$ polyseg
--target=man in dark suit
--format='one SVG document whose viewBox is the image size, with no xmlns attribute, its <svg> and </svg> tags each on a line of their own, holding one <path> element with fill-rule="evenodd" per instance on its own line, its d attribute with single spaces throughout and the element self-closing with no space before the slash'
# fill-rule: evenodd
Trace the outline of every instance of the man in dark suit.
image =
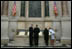
<svg viewBox="0 0 72 49">
<path fill-rule="evenodd" d="M 46 46 L 48 46 L 49 34 L 49 30 L 46 28 L 45 28 L 43 33 Z"/>
<path fill-rule="evenodd" d="M 35 46 L 38 46 L 38 42 L 39 36 L 40 28 L 39 30 L 38 25 L 36 25 L 36 27 L 34 29 L 34 42 Z"/>
<path fill-rule="evenodd" d="M 31 48 L 33 45 L 33 25 L 32 23 L 30 28 L 29 26 L 29 42 Z"/>
</svg>

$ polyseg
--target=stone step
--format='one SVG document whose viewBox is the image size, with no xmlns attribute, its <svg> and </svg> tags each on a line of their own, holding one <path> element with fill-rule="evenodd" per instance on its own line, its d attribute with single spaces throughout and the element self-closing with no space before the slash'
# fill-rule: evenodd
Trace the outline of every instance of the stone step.
<svg viewBox="0 0 72 49">
<path fill-rule="evenodd" d="M 42 47 L 45 48 L 43 47 L 48 48 L 56 48 L 54 47 L 61 48 L 71 48 L 71 45 L 69 45 L 63 46 L 62 43 L 55 43 L 55 45 L 54 46 L 48 45 L 50 46 L 47 46 L 43 43 L 39 43 L 38 48 L 40 47 L 41 49 Z M 30 47 L 29 47 L 29 43 L 24 44 L 20 44 L 19 42 L 19 44 L 15 43 L 16 44 L 12 43 L 8 43 L 8 45 L 3 48 L 10 48 L 10 47 L 13 48 L 32 48 Z M 3 47 L 3 45 L 1 45 L 2 49 Z M 13 40 L 13 42 L 14 42 L 14 41 Z"/>
<path fill-rule="evenodd" d="M 8 43 L 8 46 L 16 46 L 14 44 L 10 43 Z"/>
<path fill-rule="evenodd" d="M 8 46 L 6 47 L 1 47 L 4 48 L 70 48 L 72 47 L 68 47 L 58 46 L 47 46 L 49 47 L 45 46 L 41 46 L 35 47 L 23 46 Z"/>
</svg>

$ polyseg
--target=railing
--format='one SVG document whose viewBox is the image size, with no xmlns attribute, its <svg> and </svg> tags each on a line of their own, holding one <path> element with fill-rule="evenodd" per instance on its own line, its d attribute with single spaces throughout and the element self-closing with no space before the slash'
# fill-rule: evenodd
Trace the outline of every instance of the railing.
<svg viewBox="0 0 72 49">
<path fill-rule="evenodd" d="M 18 28 L 16 35 L 23 36 L 29 36 L 29 30 L 19 29 Z M 39 36 L 43 36 L 43 31 L 45 30 L 40 30 L 39 35 Z M 49 31 L 49 35 L 52 35 L 50 33 Z"/>
<path fill-rule="evenodd" d="M 26 30 L 21 29 L 17 30 L 17 31 L 16 35 L 23 36 L 29 36 L 29 30 Z M 40 30 L 39 36 L 43 36 L 43 30 Z"/>
<path fill-rule="evenodd" d="M 22 36 L 29 36 L 29 30 L 27 30 L 19 29 L 18 31 L 17 29 L 17 34 L 15 35 Z M 43 31 L 45 30 L 40 30 L 39 37 L 43 37 Z M 55 42 L 56 40 L 56 33 L 55 35 Z M 49 40 L 51 38 L 49 35 Z M 50 35 L 51 35 L 50 31 L 49 34 Z"/>
</svg>

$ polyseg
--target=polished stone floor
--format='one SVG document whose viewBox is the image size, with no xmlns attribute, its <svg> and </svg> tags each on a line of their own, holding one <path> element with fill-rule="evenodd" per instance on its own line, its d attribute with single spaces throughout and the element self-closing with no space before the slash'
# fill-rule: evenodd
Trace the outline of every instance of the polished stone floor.
<svg viewBox="0 0 72 49">
<path fill-rule="evenodd" d="M 71 48 L 71 45 L 67 45 L 60 43 L 62 42 L 56 41 L 55 42 L 53 47 L 52 45 L 51 47 L 50 42 L 49 40 L 49 45 L 47 46 L 45 45 L 43 37 L 40 37 L 39 39 L 39 43 L 38 47 L 32 46 L 34 47 L 29 47 L 29 41 L 27 37 L 25 40 L 22 38 L 17 38 L 13 41 L 11 41 L 6 45 L 1 45 L 1 48 Z"/>
</svg>

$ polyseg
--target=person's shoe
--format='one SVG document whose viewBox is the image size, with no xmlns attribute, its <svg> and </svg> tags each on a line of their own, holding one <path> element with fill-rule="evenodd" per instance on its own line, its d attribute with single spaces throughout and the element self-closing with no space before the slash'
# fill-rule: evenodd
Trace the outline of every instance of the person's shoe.
<svg viewBox="0 0 72 49">
<path fill-rule="evenodd" d="M 30 47 L 33 47 L 31 44 Z"/>
<path fill-rule="evenodd" d="M 35 47 L 38 47 L 38 45 L 35 45 Z"/>
<path fill-rule="evenodd" d="M 45 46 L 48 47 L 48 45 Z"/>
</svg>

